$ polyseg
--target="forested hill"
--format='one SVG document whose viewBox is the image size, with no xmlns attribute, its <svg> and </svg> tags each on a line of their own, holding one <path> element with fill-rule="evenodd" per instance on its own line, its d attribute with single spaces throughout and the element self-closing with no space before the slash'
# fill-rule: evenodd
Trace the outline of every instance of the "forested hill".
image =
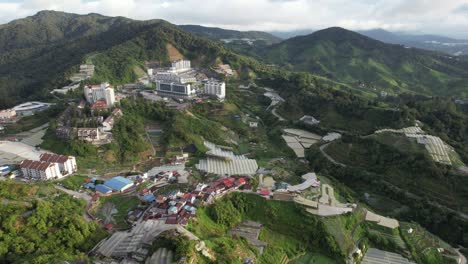
<svg viewBox="0 0 468 264">
<path fill-rule="evenodd" d="M 468 95 L 467 87 L 468 83 L 468 63 L 463 60 L 451 57 L 445 54 L 405 47 L 400 45 L 387 44 L 345 29 L 334 27 L 312 33 L 306 36 L 295 37 L 264 49 L 261 55 L 265 60 L 276 64 L 289 66 L 297 70 L 308 71 L 350 84 L 360 85 L 364 88 L 371 89 L 384 90 L 389 93 L 414 92 L 432 95 Z"/>
<path fill-rule="evenodd" d="M 45 96 L 52 89 L 64 84 L 68 76 L 75 71 L 80 63 L 89 62 L 96 65 L 95 81 L 108 81 L 117 84 L 134 81 L 143 66 L 144 61 L 155 60 L 166 63 L 178 56 L 192 60 L 195 65 L 210 66 L 216 62 L 229 63 L 234 69 L 249 72 L 250 68 L 259 71 L 266 69 L 254 60 L 240 56 L 213 41 L 205 39 L 184 31 L 174 25 L 162 20 L 138 21 L 122 18 L 112 18 L 95 14 L 79 15 L 50 11 L 43 11 L 33 16 L 11 22 L 0 27 L 0 46 L 2 50 L 0 54 L 0 109 L 10 106 L 20 101 L 40 98 Z"/>
<path fill-rule="evenodd" d="M 268 45 L 273 44 L 279 43 L 282 39 L 271 34 L 266 32 L 258 31 L 243 31 L 229 30 L 220 28 L 212 27 L 207 27 L 196 25 L 180 25 L 179 27 L 184 30 L 198 35 L 207 38 L 214 40 L 229 39 L 241 39 L 245 38 L 253 40 L 264 41 L 264 43 Z"/>
<path fill-rule="evenodd" d="M 122 25 L 131 22 L 131 20 L 123 17 L 107 17 L 97 14 L 91 14 L 83 16 L 80 15 L 53 11 L 41 11 L 35 15 L 23 19 L 15 20 L 7 24 L 0 25 L 0 52 L 6 52 L 11 50 L 28 48 L 33 47 L 37 48 L 37 46 L 59 42 L 65 40 L 71 40 L 82 37 L 94 35 Z"/>
</svg>

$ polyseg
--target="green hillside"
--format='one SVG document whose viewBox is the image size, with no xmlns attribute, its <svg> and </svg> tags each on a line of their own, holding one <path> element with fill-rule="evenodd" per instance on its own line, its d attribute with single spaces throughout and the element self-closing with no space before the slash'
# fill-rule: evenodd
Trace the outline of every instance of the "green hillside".
<svg viewBox="0 0 468 264">
<path fill-rule="evenodd" d="M 390 94 L 405 92 L 411 92 L 440 95 L 467 95 L 468 73 L 468 64 L 464 61 L 439 53 L 409 48 L 398 45 L 387 44 L 341 28 L 330 28 L 305 36 L 301 36 L 289 39 L 265 49 L 261 54 L 265 60 L 279 65 L 290 66 L 297 70 L 312 72 L 321 75 L 372 91 L 385 91 Z"/>
<path fill-rule="evenodd" d="M 0 56 L 0 109 L 26 99 L 44 98 L 50 90 L 66 83 L 67 76 L 76 71 L 78 64 L 85 62 L 90 62 L 96 65 L 95 81 L 107 80 L 115 84 L 120 84 L 136 80 L 135 67 L 140 68 L 146 60 L 156 60 L 162 63 L 169 62 L 167 44 L 174 48 L 185 57 L 192 60 L 195 65 L 208 67 L 217 62 L 229 63 L 236 70 L 240 73 L 248 72 L 252 69 L 258 72 L 271 70 L 252 59 L 240 56 L 213 41 L 198 37 L 192 34 L 181 30 L 176 26 L 161 20 L 138 21 L 122 18 L 113 18 L 92 14 L 82 16 L 50 11 L 38 13 L 34 16 L 12 22 L 0 27 L 0 46 L 3 51 Z M 32 38 L 28 32 L 37 32 L 38 36 Z"/>
</svg>

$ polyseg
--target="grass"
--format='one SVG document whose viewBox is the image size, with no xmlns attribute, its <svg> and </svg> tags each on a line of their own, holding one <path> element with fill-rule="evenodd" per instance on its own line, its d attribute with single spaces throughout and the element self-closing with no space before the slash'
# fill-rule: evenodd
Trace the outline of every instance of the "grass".
<svg viewBox="0 0 468 264">
<path fill-rule="evenodd" d="M 86 181 L 88 178 L 87 176 L 79 175 L 73 175 L 63 179 L 61 182 L 67 189 L 75 190 L 75 191 L 79 189 Z"/>
</svg>

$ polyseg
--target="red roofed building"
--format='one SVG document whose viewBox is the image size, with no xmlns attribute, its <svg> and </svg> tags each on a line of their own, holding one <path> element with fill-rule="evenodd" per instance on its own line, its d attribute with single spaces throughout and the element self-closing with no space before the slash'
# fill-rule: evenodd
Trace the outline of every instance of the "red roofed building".
<svg viewBox="0 0 468 264">
<path fill-rule="evenodd" d="M 109 107 L 106 102 L 102 100 L 100 100 L 96 101 L 96 102 L 92 104 L 91 109 L 94 110 L 105 110 L 109 108 Z"/>
<path fill-rule="evenodd" d="M 22 172 L 24 177 L 27 177 L 41 180 L 45 180 L 57 178 L 62 178 L 63 176 L 57 163 L 53 163 L 42 161 L 23 160 L 20 164 L 20 168 Z"/>
<path fill-rule="evenodd" d="M 107 229 L 108 231 L 113 229 L 113 224 L 110 223 L 106 225 L 105 227 L 106 231 Z"/>
<path fill-rule="evenodd" d="M 259 192 L 260 195 L 265 196 L 269 196 L 270 195 L 270 191 L 266 189 L 261 189 Z"/>
<path fill-rule="evenodd" d="M 53 163 L 57 163 L 59 167 L 61 173 L 65 176 L 69 175 L 77 171 L 77 166 L 75 157 L 71 156 L 57 155 L 58 154 L 48 153 L 44 153 L 40 155 L 40 161 L 43 161 Z"/>
</svg>

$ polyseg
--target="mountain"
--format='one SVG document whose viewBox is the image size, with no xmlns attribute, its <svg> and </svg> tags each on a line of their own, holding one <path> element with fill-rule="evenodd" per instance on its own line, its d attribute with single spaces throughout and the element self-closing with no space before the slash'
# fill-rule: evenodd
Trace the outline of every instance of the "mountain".
<svg viewBox="0 0 468 264">
<path fill-rule="evenodd" d="M 312 72 L 324 76 L 371 91 L 379 91 L 384 90 L 389 93 L 411 92 L 434 95 L 467 95 L 466 85 L 468 84 L 468 62 L 436 52 L 422 50 L 384 43 L 345 29 L 335 27 L 319 31 L 309 35 L 291 38 L 263 50 L 261 56 L 267 61 L 280 65 L 292 67 L 296 70 Z"/>
<path fill-rule="evenodd" d="M 308 35 L 314 32 L 316 30 L 308 29 L 306 29 L 304 30 L 283 31 L 272 31 L 268 33 L 271 33 L 273 35 L 283 39 L 286 39 L 298 36 Z"/>
<path fill-rule="evenodd" d="M 402 33 L 395 33 L 391 32 L 381 29 L 372 29 L 374 30 L 358 31 L 358 32 L 364 35 L 377 40 L 388 43 L 397 44 L 423 49 L 438 51 L 444 52 L 453 55 L 468 55 L 468 40 L 455 39 L 443 36 L 425 34 L 419 35 L 408 34 Z"/>
<path fill-rule="evenodd" d="M 280 42 L 283 39 L 266 32 L 256 31 L 242 31 L 230 30 L 214 27 L 206 27 L 198 25 L 178 25 L 182 30 L 198 35 L 202 37 L 227 43 L 232 42 L 236 40 L 245 42 L 249 40 L 256 44 L 256 42 L 262 42 L 267 45 L 275 44 Z"/>
<path fill-rule="evenodd" d="M 44 98 L 50 90 L 66 83 L 66 79 L 71 73 L 76 72 L 78 65 L 85 62 L 95 64 L 96 70 L 94 81 L 109 81 L 116 85 L 134 81 L 142 71 L 145 61 L 158 61 L 164 64 L 175 58 L 184 57 L 192 60 L 195 65 L 210 66 L 216 62 L 230 63 L 236 70 L 242 69 L 247 70 L 254 68 L 261 71 L 262 66 L 254 60 L 240 56 L 227 49 L 221 44 L 189 33 L 168 22 L 161 20 L 138 21 L 119 17 L 113 18 L 96 14 L 80 15 L 51 11 L 42 11 L 33 16 L 11 22 L 0 27 L 0 97 L 0 108 L 8 107 L 20 101 Z"/>
</svg>

